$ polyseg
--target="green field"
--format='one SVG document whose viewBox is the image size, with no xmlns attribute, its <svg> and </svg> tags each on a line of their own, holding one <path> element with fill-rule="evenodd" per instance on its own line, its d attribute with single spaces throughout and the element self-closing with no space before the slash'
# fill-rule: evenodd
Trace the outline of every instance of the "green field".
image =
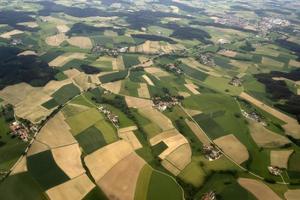
<svg viewBox="0 0 300 200">
<path fill-rule="evenodd" d="M 62 87 L 58 90 L 52 95 L 53 98 L 42 105 L 46 108 L 49 109 L 51 109 L 59 105 L 65 104 L 67 102 L 75 96 L 79 94 L 80 94 L 80 90 L 73 84 L 72 83 L 67 85 L 66 85 Z"/>
<path fill-rule="evenodd" d="M 215 191 L 220 198 L 223 199 L 240 199 L 255 200 L 256 198 L 250 193 L 239 185 L 236 180 L 232 175 L 228 173 L 229 174 L 223 173 L 225 174 L 215 174 L 209 177 L 209 179 L 201 189 L 196 196 L 199 198 L 204 194 L 207 192 L 211 191 Z"/>
<path fill-rule="evenodd" d="M 9 170 L 23 153 L 28 143 L 24 142 L 16 137 L 9 134 L 10 130 L 8 126 L 8 122 L 5 119 L 1 113 L 0 118 L 0 170 Z"/>
<path fill-rule="evenodd" d="M 50 150 L 48 150 L 33 155 L 28 157 L 27 160 L 27 165 L 29 172 L 44 190 L 46 190 L 65 182 L 71 179 L 59 168 L 54 159 Z"/>
<path fill-rule="evenodd" d="M 98 186 L 95 186 L 94 189 L 93 189 L 82 199 L 85 200 L 108 200 L 108 199 Z"/>
<path fill-rule="evenodd" d="M 91 108 L 83 112 L 77 114 L 73 116 L 67 118 L 66 121 L 69 125 L 71 128 L 71 133 L 74 135 L 76 135 L 80 133 L 84 130 L 93 125 L 97 122 L 103 119 L 103 117 L 101 113 L 95 108 Z"/>
<path fill-rule="evenodd" d="M 209 76 L 205 79 L 204 83 L 209 87 L 215 89 L 215 90 L 223 93 L 227 93 L 231 95 L 238 95 L 243 91 L 243 87 L 236 87 L 229 84 L 230 80 L 231 79 L 220 77 Z"/>
<path fill-rule="evenodd" d="M 23 172 L 25 173 L 21 173 L 14 175 L 9 176 L 5 181 L 0 183 L 0 190 L 1 198 L 5 199 L 6 200 L 17 200 L 15 199 L 22 200 L 45 200 L 47 199 L 43 193 L 43 191 L 40 187 L 38 183 L 34 180 L 28 172 Z"/>
<path fill-rule="evenodd" d="M 138 180 L 136 185 L 137 185 L 135 192 L 135 200 L 147 200 L 148 189 L 151 177 L 153 170 L 149 165 L 145 165 L 140 172 Z"/>
<path fill-rule="evenodd" d="M 106 120 L 103 120 L 96 122 L 95 127 L 100 130 L 107 144 L 113 143 L 114 142 L 118 140 L 118 137 L 115 129 L 111 123 Z"/>
<path fill-rule="evenodd" d="M 183 199 L 183 192 L 180 186 L 176 183 L 175 179 L 172 178 L 158 171 L 153 171 L 151 177 L 149 184 L 148 191 L 147 199 L 150 200 L 164 200 L 168 199 L 177 200 Z"/>
<path fill-rule="evenodd" d="M 116 72 L 104 75 L 99 78 L 102 84 L 103 83 L 107 83 L 116 81 L 121 80 L 125 78 L 127 76 L 128 72 L 127 70 L 123 70 L 125 71 Z"/>
<path fill-rule="evenodd" d="M 98 130 L 95 126 L 91 126 L 75 136 L 75 137 L 79 144 L 83 149 L 86 154 L 89 154 L 106 145 L 107 144 L 105 140 L 103 135 L 100 130 Z"/>
<path fill-rule="evenodd" d="M 133 54 L 127 54 L 123 55 L 123 61 L 126 69 L 127 68 L 140 64 L 138 63 L 140 63 L 139 58 L 138 60 L 139 55 Z"/>
</svg>

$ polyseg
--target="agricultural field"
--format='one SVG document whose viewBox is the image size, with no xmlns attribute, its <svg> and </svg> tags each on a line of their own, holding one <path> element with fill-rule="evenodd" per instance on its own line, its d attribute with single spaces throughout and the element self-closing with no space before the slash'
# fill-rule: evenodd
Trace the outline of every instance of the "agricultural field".
<svg viewBox="0 0 300 200">
<path fill-rule="evenodd" d="M 58 0 L 48 1 L 1 0 L 0 5 L 0 199 L 17 200 L 194 200 L 214 199 L 231 200 L 239 199 L 258 200 L 280 199 L 293 200 L 299 199 L 300 192 L 300 38 L 299 1 L 244 1 L 230 0 L 221 2 L 216 0 L 204 1 L 171 0 L 155 1 L 115 1 L 109 0 L 89 1 L 85 0 L 75 1 Z"/>
</svg>

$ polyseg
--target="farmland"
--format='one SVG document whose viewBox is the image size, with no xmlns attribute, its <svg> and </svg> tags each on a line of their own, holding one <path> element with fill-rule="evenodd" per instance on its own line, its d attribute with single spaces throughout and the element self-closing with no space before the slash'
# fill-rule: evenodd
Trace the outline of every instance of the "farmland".
<svg viewBox="0 0 300 200">
<path fill-rule="evenodd" d="M 0 195 L 9 200 L 21 199 L 46 200 L 145 200 L 244 199 L 255 200 L 282 199 L 293 200 L 298 198 L 300 189 L 300 43 L 299 34 L 300 26 L 299 1 L 223 1 L 142 1 L 88 0 L 72 1 L 57 0 L 49 1 L 32 1 L 2 0 L 0 6 Z"/>
</svg>

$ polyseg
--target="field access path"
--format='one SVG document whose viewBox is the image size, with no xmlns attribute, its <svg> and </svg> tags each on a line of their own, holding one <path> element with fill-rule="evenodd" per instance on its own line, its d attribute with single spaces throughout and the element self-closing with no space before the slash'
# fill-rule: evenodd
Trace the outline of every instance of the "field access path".
<svg viewBox="0 0 300 200">
<path fill-rule="evenodd" d="M 242 171 L 247 172 L 257 178 L 261 180 L 265 180 L 263 179 L 265 178 L 255 173 L 250 171 L 236 162 L 229 156 L 220 148 L 214 143 L 206 133 L 200 126 L 197 122 L 185 109 L 180 103 L 179 106 L 185 113 L 196 125 L 205 135 L 209 141 L 217 147 L 228 160 L 229 160 L 241 169 Z M 287 185 L 291 184 L 286 182 L 285 182 L 283 178 L 282 177 L 283 182 L 275 182 L 278 184 Z"/>
</svg>

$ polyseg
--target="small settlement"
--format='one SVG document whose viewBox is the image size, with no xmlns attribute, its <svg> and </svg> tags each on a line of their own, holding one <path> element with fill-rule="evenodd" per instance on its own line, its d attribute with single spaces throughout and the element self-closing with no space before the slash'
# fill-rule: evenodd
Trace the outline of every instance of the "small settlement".
<svg viewBox="0 0 300 200">
<path fill-rule="evenodd" d="M 167 71 L 175 74 L 176 75 L 182 75 L 183 73 L 183 71 L 179 68 L 177 64 L 171 63 L 170 64 L 164 65 L 163 68 Z"/>
<path fill-rule="evenodd" d="M 179 101 L 177 97 L 173 97 L 169 96 L 167 98 L 155 97 L 151 100 L 153 100 L 153 105 L 154 103 L 153 107 L 162 112 L 166 110 L 167 108 L 171 108 L 174 107 L 174 106 L 179 104 Z"/>
<path fill-rule="evenodd" d="M 242 85 L 242 80 L 239 78 L 235 76 L 234 76 L 229 83 L 229 85 L 232 85 L 236 87 L 241 87 Z"/>
<path fill-rule="evenodd" d="M 124 53 L 128 51 L 129 47 L 124 47 L 111 49 L 107 48 L 104 46 L 100 44 L 96 44 L 92 49 L 92 53 L 95 54 L 103 55 L 114 56 L 118 56 L 120 52 L 121 53 Z"/>
<path fill-rule="evenodd" d="M 196 59 L 198 59 L 196 60 L 200 62 L 200 63 L 211 67 L 216 66 L 215 61 L 214 63 L 213 55 L 208 53 L 202 54 L 202 53 L 198 55 Z"/>
<path fill-rule="evenodd" d="M 218 159 L 222 156 L 222 152 L 217 148 L 216 147 L 215 145 L 211 144 L 209 145 L 203 145 L 202 151 L 206 159 L 210 160 L 208 161 L 213 161 Z"/>
<path fill-rule="evenodd" d="M 276 176 L 280 176 L 281 175 L 283 171 L 279 168 L 275 166 L 268 166 L 268 169 L 271 174 Z"/>
<path fill-rule="evenodd" d="M 258 123 L 260 123 L 264 126 L 266 126 L 267 125 L 265 121 L 264 122 L 262 118 L 258 113 L 254 112 L 255 111 L 249 113 L 242 109 L 241 110 L 242 115 L 246 118 L 254 121 Z"/>
<path fill-rule="evenodd" d="M 12 132 L 10 133 L 14 136 L 16 136 L 22 140 L 22 141 L 27 142 L 29 138 L 29 132 L 30 132 L 28 128 L 20 122 L 19 121 L 15 121 L 10 125 L 10 129 Z"/>
<path fill-rule="evenodd" d="M 209 191 L 211 192 L 206 193 L 202 196 L 201 200 L 217 200 L 216 195 L 217 194 L 213 191 Z"/>
<path fill-rule="evenodd" d="M 101 106 L 97 108 L 99 109 L 98 110 L 105 115 L 105 116 L 117 129 L 119 126 L 119 117 L 111 112 L 110 110 L 103 106 Z"/>
</svg>

